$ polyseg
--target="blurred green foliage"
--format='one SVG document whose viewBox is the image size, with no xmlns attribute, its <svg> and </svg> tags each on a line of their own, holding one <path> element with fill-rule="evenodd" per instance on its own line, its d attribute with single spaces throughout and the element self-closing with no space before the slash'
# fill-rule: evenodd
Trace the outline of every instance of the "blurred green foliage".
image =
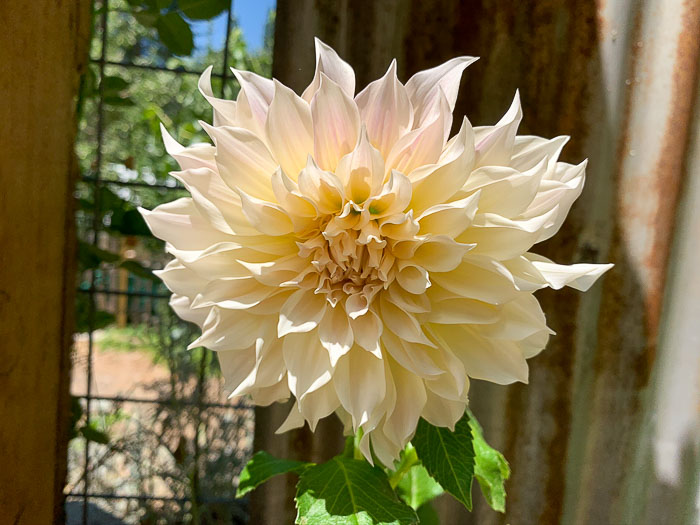
<svg viewBox="0 0 700 525">
<path fill-rule="evenodd" d="M 213 90 L 222 96 L 235 99 L 240 87 L 231 72 L 227 72 L 226 86 L 222 86 L 224 34 L 217 48 L 196 49 L 190 43 L 193 32 L 213 31 L 207 21 L 226 12 L 230 0 L 113 0 L 108 4 L 105 58 L 108 62 L 141 66 L 105 65 L 101 88 L 98 63 L 91 64 L 83 80 L 79 104 L 80 112 L 76 148 L 82 179 L 77 185 L 79 253 L 79 273 L 84 276 L 88 270 L 99 272 L 108 268 L 122 267 L 140 279 L 155 280 L 151 270 L 162 267 L 164 260 L 162 243 L 152 237 L 137 209 L 139 205 L 149 209 L 187 194 L 184 190 L 103 184 L 96 190 L 90 180 L 99 175 L 102 181 L 127 181 L 176 187 L 176 182 L 168 173 L 178 169 L 177 165 L 166 153 L 161 139 L 160 124 L 164 124 L 172 136 L 185 145 L 210 141 L 197 121 L 211 119 L 211 108 L 198 91 L 198 74 L 211 64 L 214 68 Z M 274 12 L 270 12 L 266 28 L 264 47 L 250 53 L 240 28 L 233 23 L 228 42 L 228 66 L 248 70 L 270 77 L 271 72 L 272 40 Z M 119 254 L 92 246 L 95 227 L 115 238 L 134 237 L 149 256 L 141 260 L 126 260 Z M 95 27 L 90 57 L 98 62 L 102 51 L 102 8 L 98 8 L 94 17 Z M 78 297 L 77 331 L 86 331 L 89 326 L 87 297 Z M 108 312 L 98 312 L 92 321 L 95 328 L 102 328 L 114 320 Z M 98 144 L 101 149 L 101 159 L 98 167 Z M 102 99 L 102 119 L 100 123 L 100 95 Z M 86 280 L 81 287 L 89 286 Z"/>
<path fill-rule="evenodd" d="M 216 95 L 235 99 L 240 88 L 230 70 L 223 86 L 225 35 L 214 34 L 211 20 L 226 14 L 231 0 L 110 0 L 107 13 L 97 1 L 90 53 L 92 62 L 83 78 L 78 103 L 78 133 L 76 146 L 80 175 L 75 194 L 77 205 L 79 287 L 86 291 L 93 282 L 96 290 L 115 287 L 115 269 L 128 270 L 128 288 L 160 295 L 168 292 L 152 272 L 167 262 L 162 242 L 152 237 L 137 209 L 140 205 L 149 209 L 187 194 L 168 173 L 179 168 L 165 152 L 159 127 L 162 122 L 176 140 L 186 145 L 210 141 L 197 121 L 211 121 L 211 108 L 197 90 L 199 72 L 213 65 L 213 88 Z M 169 400 L 146 412 L 114 405 L 94 404 L 88 417 L 79 398 L 72 398 L 71 437 L 83 437 L 72 442 L 70 451 L 78 470 L 85 452 L 85 442 L 89 442 L 93 490 L 112 490 L 110 471 L 118 469 L 120 482 L 131 491 L 147 492 L 154 478 L 165 484 L 173 495 L 192 499 L 185 505 L 145 501 L 128 502 L 127 515 L 144 523 L 241 523 L 245 516 L 236 505 L 226 503 L 233 495 L 232 477 L 242 467 L 247 449 L 235 445 L 248 441 L 251 431 L 248 413 L 201 408 L 200 403 L 208 399 L 207 378 L 218 375 L 218 364 L 213 353 L 201 348 L 186 350 L 196 335 L 195 327 L 178 319 L 164 299 L 128 298 L 148 309 L 145 319 L 127 319 L 127 327 L 115 328 L 114 304 L 79 292 L 76 298 L 76 331 L 104 330 L 94 337 L 97 349 L 142 351 L 168 370 L 168 379 L 158 386 L 158 399 Z M 269 13 L 264 47 L 251 53 L 234 19 L 228 41 L 227 65 L 270 77 L 274 12 Z M 208 49 L 195 48 L 196 35 L 208 34 L 210 39 L 222 37 Z M 199 503 L 200 494 L 221 499 L 222 503 Z M 139 470 L 122 476 L 125 463 Z M 102 35 L 102 18 L 107 18 L 107 35 Z M 112 184 L 107 182 L 137 182 L 138 186 Z M 100 76 L 103 39 L 105 66 Z M 165 188 L 147 187 L 154 184 L 169 186 Z M 93 184 L 98 175 L 102 183 Z"/>
</svg>

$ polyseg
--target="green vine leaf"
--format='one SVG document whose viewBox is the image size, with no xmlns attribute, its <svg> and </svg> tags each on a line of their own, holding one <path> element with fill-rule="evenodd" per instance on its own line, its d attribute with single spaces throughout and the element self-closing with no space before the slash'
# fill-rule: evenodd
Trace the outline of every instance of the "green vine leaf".
<svg viewBox="0 0 700 525">
<path fill-rule="evenodd" d="M 404 501 L 416 511 L 425 503 L 430 501 L 444 492 L 444 489 L 433 479 L 423 465 L 414 465 L 405 475 L 398 484 L 397 491 L 402 500 Z"/>
<path fill-rule="evenodd" d="M 264 451 L 259 451 L 251 458 L 242 471 L 239 478 L 239 483 L 236 496 L 238 498 L 243 496 L 256 488 L 261 484 L 276 476 L 290 472 L 300 473 L 312 464 L 299 461 L 283 459 L 277 458 Z"/>
<path fill-rule="evenodd" d="M 389 483 L 386 473 L 379 467 L 371 465 L 365 461 L 338 456 L 327 462 L 307 468 L 301 474 L 297 488 L 296 501 L 298 513 L 296 521 L 297 525 L 414 525 L 418 523 L 418 518 L 414 510 L 399 500 Z"/>
<path fill-rule="evenodd" d="M 469 418 L 466 413 L 457 423 L 453 432 L 446 428 L 433 426 L 423 419 L 419 421 L 415 435 L 412 441 L 419 458 L 429 474 L 448 492 L 465 505 L 468 510 L 472 509 L 471 487 L 474 474 L 475 459 L 472 439 L 472 432 L 469 422 Z"/>
<path fill-rule="evenodd" d="M 192 32 L 187 22 L 176 12 L 170 12 L 159 17 L 155 24 L 161 42 L 175 55 L 190 55 L 194 48 L 194 41 Z"/>
<path fill-rule="evenodd" d="M 511 474 L 509 465 L 502 454 L 488 445 L 483 436 L 482 428 L 472 414 L 469 412 L 469 423 L 472 431 L 475 456 L 475 476 L 481 488 L 482 493 L 489 504 L 494 510 L 504 513 L 506 496 L 504 484 Z"/>
<path fill-rule="evenodd" d="M 195 20 L 208 20 L 217 16 L 227 9 L 228 9 L 231 3 L 231 0 L 178 0 L 178 6 L 183 13 L 189 18 Z"/>
</svg>

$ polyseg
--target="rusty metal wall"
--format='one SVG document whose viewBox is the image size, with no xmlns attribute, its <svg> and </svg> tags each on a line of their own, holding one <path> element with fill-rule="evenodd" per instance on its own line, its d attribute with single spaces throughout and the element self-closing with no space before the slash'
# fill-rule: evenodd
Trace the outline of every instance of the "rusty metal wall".
<svg viewBox="0 0 700 525">
<path fill-rule="evenodd" d="M 571 135 L 563 160 L 590 158 L 586 188 L 559 235 L 536 248 L 538 252 L 562 262 L 615 262 L 615 269 L 585 295 L 572 290 L 539 294 L 551 326 L 557 333 L 546 351 L 531 361 L 530 384 L 503 387 L 474 382 L 470 398 L 491 442 L 505 452 L 514 472 L 508 487 L 508 514 L 494 514 L 478 496 L 473 514 L 467 514 L 445 497 L 439 504 L 443 524 L 551 524 L 584 525 L 690 524 L 698 522 L 700 366 L 700 116 L 697 88 L 700 53 L 700 0 L 278 0 L 274 76 L 300 90 L 313 77 L 313 35 L 334 46 L 356 69 L 359 87 L 383 74 L 391 58 L 398 58 L 402 78 L 460 54 L 482 57 L 464 74 L 456 114 L 466 114 L 475 125 L 494 124 L 507 108 L 516 88 L 520 88 L 525 117 L 520 132 L 546 136 Z M 332 431 L 316 437 L 290 437 L 299 455 L 336 439 Z M 258 444 L 270 444 L 269 433 L 260 432 Z M 276 416 L 260 411 L 261 422 Z"/>
</svg>

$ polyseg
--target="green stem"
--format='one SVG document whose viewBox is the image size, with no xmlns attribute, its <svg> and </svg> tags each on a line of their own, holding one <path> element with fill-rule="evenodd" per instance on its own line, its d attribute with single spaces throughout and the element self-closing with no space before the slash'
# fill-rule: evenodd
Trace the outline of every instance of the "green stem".
<svg viewBox="0 0 700 525">
<path fill-rule="evenodd" d="M 409 470 L 415 465 L 420 462 L 415 448 L 409 444 L 406 449 L 397 469 L 390 477 L 389 480 L 391 487 L 395 489 Z"/>
<path fill-rule="evenodd" d="M 363 435 L 363 429 L 359 428 L 353 439 L 353 443 L 354 447 L 353 455 L 354 459 L 361 460 L 365 459 L 359 447 L 360 441 Z"/>
<path fill-rule="evenodd" d="M 345 444 L 344 449 L 342 455 L 343 457 L 352 458 L 354 457 L 355 443 L 355 436 L 348 436 L 345 440 Z"/>
</svg>

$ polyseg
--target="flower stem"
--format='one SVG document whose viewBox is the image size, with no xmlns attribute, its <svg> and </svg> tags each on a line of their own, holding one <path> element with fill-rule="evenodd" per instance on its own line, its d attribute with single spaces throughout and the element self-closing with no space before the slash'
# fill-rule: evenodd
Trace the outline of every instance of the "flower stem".
<svg viewBox="0 0 700 525">
<path fill-rule="evenodd" d="M 409 443 L 406 448 L 396 471 L 390 476 L 389 480 L 391 487 L 395 489 L 401 481 L 405 475 L 413 466 L 419 462 L 419 459 L 415 448 Z"/>
<path fill-rule="evenodd" d="M 353 455 L 354 459 L 363 460 L 365 459 L 360 449 L 359 444 L 360 446 L 360 441 L 363 435 L 363 431 L 360 427 L 353 438 L 354 451 Z"/>
<path fill-rule="evenodd" d="M 345 440 L 345 444 L 344 449 L 342 455 L 343 457 L 352 458 L 354 457 L 355 445 L 355 436 L 347 436 Z"/>
</svg>

